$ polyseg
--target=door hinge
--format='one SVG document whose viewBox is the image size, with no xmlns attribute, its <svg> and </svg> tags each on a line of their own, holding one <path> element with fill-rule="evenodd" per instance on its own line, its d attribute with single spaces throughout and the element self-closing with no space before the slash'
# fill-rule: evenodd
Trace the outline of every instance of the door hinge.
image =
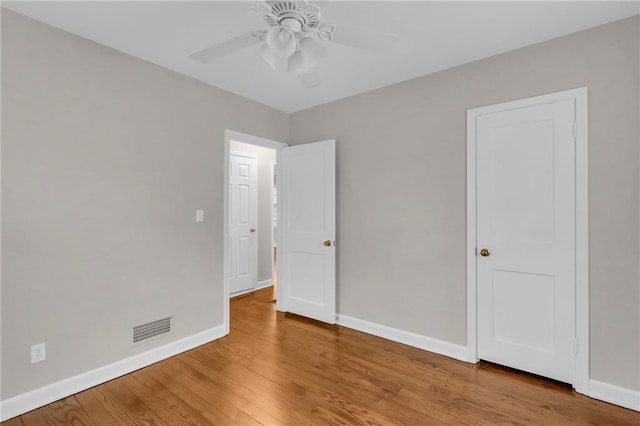
<svg viewBox="0 0 640 426">
<path fill-rule="evenodd" d="M 478 250 L 476 246 L 475 251 L 475 255 L 477 258 L 478 252 Z"/>
<path fill-rule="evenodd" d="M 577 138 L 578 131 L 577 127 L 577 123 L 574 122 L 573 125 L 572 130 L 574 139 L 575 138 Z"/>
<path fill-rule="evenodd" d="M 579 341 L 578 339 L 574 339 L 574 354 L 576 354 L 576 356 L 579 352 Z"/>
</svg>

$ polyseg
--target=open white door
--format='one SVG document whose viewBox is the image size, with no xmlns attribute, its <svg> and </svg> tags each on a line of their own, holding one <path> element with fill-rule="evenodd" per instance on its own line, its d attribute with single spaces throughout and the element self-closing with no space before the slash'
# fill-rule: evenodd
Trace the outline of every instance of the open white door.
<svg viewBox="0 0 640 426">
<path fill-rule="evenodd" d="M 281 184 L 278 196 L 281 203 L 281 246 L 278 250 L 278 257 L 282 256 L 278 273 L 282 299 L 279 309 L 330 323 L 335 323 L 335 139 L 319 142 L 283 148 L 281 156 Z"/>
</svg>

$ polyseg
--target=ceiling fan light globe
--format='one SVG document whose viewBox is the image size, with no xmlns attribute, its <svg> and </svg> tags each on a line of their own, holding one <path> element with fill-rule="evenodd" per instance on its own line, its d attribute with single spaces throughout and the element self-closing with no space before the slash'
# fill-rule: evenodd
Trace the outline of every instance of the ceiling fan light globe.
<svg viewBox="0 0 640 426">
<path fill-rule="evenodd" d="M 287 66 L 287 71 L 291 73 L 297 73 L 301 71 L 305 65 L 305 61 L 302 52 L 298 50 L 292 54 L 288 59 Z"/>
<path fill-rule="evenodd" d="M 312 68 L 318 66 L 326 54 L 326 47 L 324 46 L 314 39 L 310 37 L 307 37 L 300 42 L 300 51 L 303 57 L 305 66 Z"/>
<path fill-rule="evenodd" d="M 281 56 L 289 56 L 293 54 L 297 47 L 297 42 L 293 33 L 287 29 L 280 27 L 273 27 L 267 32 L 266 41 L 268 48 L 275 54 Z"/>
<path fill-rule="evenodd" d="M 291 38 L 291 34 L 289 32 L 285 31 L 280 31 L 278 35 L 278 38 L 281 43 L 288 43 Z"/>
</svg>

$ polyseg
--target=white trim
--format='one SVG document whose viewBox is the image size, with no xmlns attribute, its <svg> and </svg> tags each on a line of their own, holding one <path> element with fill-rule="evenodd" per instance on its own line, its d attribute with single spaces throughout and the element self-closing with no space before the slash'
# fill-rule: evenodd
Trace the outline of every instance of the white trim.
<svg viewBox="0 0 640 426">
<path fill-rule="evenodd" d="M 277 141 L 262 137 L 236 131 L 229 129 L 225 129 L 225 139 L 259 146 L 278 150 L 279 149 L 288 146 L 288 144 L 283 142 Z"/>
<path fill-rule="evenodd" d="M 250 289 L 241 290 L 237 292 L 231 293 L 229 293 L 229 299 L 232 299 L 238 296 L 240 296 L 254 292 L 257 289 L 253 288 L 248 288 Z"/>
<path fill-rule="evenodd" d="M 640 390 L 634 390 L 617 386 L 594 380 L 590 380 L 588 396 L 603 401 L 617 405 L 637 411 L 640 411 Z"/>
<path fill-rule="evenodd" d="M 477 264 L 476 260 L 477 254 L 477 245 L 476 238 L 477 234 L 476 225 L 476 194 L 477 190 L 476 181 L 476 145 L 475 141 L 476 129 L 476 124 L 475 115 L 472 114 L 472 110 L 467 110 L 467 183 L 466 187 L 467 191 L 467 247 L 466 251 L 467 263 L 467 362 L 476 363 L 479 361 L 477 354 L 477 284 L 476 280 L 477 276 Z"/>
<path fill-rule="evenodd" d="M 378 324 L 341 314 L 336 314 L 336 324 L 348 328 L 356 330 L 392 341 L 404 344 L 424 350 L 446 356 L 463 361 L 467 361 L 467 348 L 463 346 L 406 331 Z"/>
<path fill-rule="evenodd" d="M 240 157 L 253 159 L 258 160 L 258 158 L 256 155 L 239 151 L 230 151 L 230 157 L 231 155 L 235 156 Z"/>
<path fill-rule="evenodd" d="M 265 280 L 258 282 L 256 287 L 255 288 L 251 288 L 244 290 L 239 291 L 234 293 L 230 293 L 229 296 L 230 299 L 243 295 L 255 292 L 256 291 L 273 286 L 273 281 L 269 279 L 270 280 Z"/>
<path fill-rule="evenodd" d="M 575 101 L 577 130 L 575 151 L 576 161 L 576 286 L 576 337 L 579 342 L 579 350 L 575 358 L 574 388 L 578 393 L 589 394 L 589 304 L 588 189 L 588 89 L 585 87 L 504 103 L 467 110 L 467 321 L 467 362 L 477 362 L 477 301 L 476 256 L 476 118 L 480 115 L 571 99 Z"/>
<path fill-rule="evenodd" d="M 575 192 L 576 200 L 576 219 L 575 223 L 576 249 L 575 253 L 576 259 L 575 277 L 576 281 L 576 337 L 579 343 L 579 350 L 575 360 L 574 388 L 579 392 L 585 394 L 589 392 L 590 367 L 589 294 L 589 206 L 588 198 L 589 178 L 588 137 L 588 87 L 572 90 L 575 99 L 576 117 L 576 132 L 575 161 L 576 184 Z"/>
<path fill-rule="evenodd" d="M 223 200 L 224 205 L 223 212 L 223 246 L 224 250 L 223 271 L 223 305 L 223 316 L 225 331 L 227 335 L 230 331 L 229 282 L 228 278 L 230 273 L 228 262 L 230 258 L 229 247 L 229 174 L 230 145 L 231 140 L 269 148 L 276 150 L 276 162 L 280 163 L 281 148 L 288 146 L 286 143 L 272 140 L 228 129 L 225 129 L 224 158 L 223 171 L 224 175 Z M 277 286 L 277 292 L 276 309 L 281 310 L 281 286 Z M 277 229 L 276 236 L 276 242 L 279 246 L 280 233 Z M 278 175 L 276 181 L 277 189 L 280 181 Z M 280 212 L 278 207 L 278 217 L 280 217 Z M 279 168 L 276 168 L 276 173 L 278 174 Z M 280 261 L 278 261 L 278 270 Z"/>
<path fill-rule="evenodd" d="M 281 167 L 276 166 L 275 171 L 276 187 L 276 191 L 278 195 L 278 199 L 276 205 L 276 215 L 280 224 L 282 223 L 282 195 L 281 184 L 282 180 Z M 285 311 L 284 296 L 283 287 L 280 285 L 276 285 L 276 310 L 281 312 Z M 275 265 L 277 276 L 277 281 L 281 281 L 282 273 L 282 255 L 276 257 L 276 265 Z M 275 236 L 275 244 L 280 252 L 281 253 L 282 242 L 281 238 L 282 232 L 281 233 L 282 226 L 277 226 Z M 282 163 L 282 149 L 276 149 L 276 164 L 281 165 Z"/>
<path fill-rule="evenodd" d="M 256 288 L 253 290 L 255 291 L 259 290 L 273 286 L 273 280 L 271 279 L 267 279 L 269 280 L 263 280 L 258 282 Z"/>
<path fill-rule="evenodd" d="M 271 227 L 270 231 L 271 241 L 270 247 L 271 261 L 270 265 L 271 273 L 270 275 L 273 282 L 276 277 L 275 276 L 275 258 L 274 258 L 276 246 L 276 241 L 274 221 L 274 217 L 275 211 L 274 206 L 275 188 L 274 184 L 275 180 L 275 176 L 276 160 L 270 160 L 270 175 L 271 179 L 270 186 L 270 225 Z"/>
<path fill-rule="evenodd" d="M 227 334 L 223 324 L 153 349 L 77 375 L 4 400 L 0 402 L 0 421 L 4 421 L 50 403 L 150 365 L 220 338 Z"/>
</svg>

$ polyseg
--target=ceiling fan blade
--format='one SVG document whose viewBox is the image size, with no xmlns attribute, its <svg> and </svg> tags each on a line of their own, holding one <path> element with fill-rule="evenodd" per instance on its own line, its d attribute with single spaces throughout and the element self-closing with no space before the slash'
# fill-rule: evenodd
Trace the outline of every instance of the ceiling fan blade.
<svg viewBox="0 0 640 426">
<path fill-rule="evenodd" d="M 328 0 L 310 0 L 310 4 L 311 3 L 321 9 L 330 1 Z"/>
<path fill-rule="evenodd" d="M 227 55 L 236 51 L 255 44 L 265 39 L 266 31 L 252 31 L 206 48 L 190 55 L 189 57 L 194 60 L 204 63 L 208 63 L 220 57 Z"/>
<path fill-rule="evenodd" d="M 314 2 L 315 3 L 311 3 L 307 1 L 299 1 L 298 4 L 299 9 L 306 13 L 309 13 L 314 15 L 318 15 L 321 11 L 321 7 Z"/>
<path fill-rule="evenodd" d="M 277 58 L 264 42 L 255 53 L 268 65 L 274 70 L 277 70 Z"/>
<path fill-rule="evenodd" d="M 276 15 L 274 15 L 272 7 L 268 3 L 264 1 L 260 1 L 260 2 L 254 4 L 249 7 L 252 11 L 259 13 L 265 16 L 265 17 L 269 17 L 277 23 L 278 19 Z"/>
<path fill-rule="evenodd" d="M 257 56 L 258 56 L 273 70 L 279 72 L 286 72 L 288 69 L 288 65 L 289 57 L 285 57 L 278 55 L 274 54 L 268 47 L 264 42 L 256 51 Z"/>
<path fill-rule="evenodd" d="M 260 1 L 256 3 L 249 6 L 249 10 L 250 9 L 256 12 L 264 14 L 268 14 L 272 13 L 272 9 L 270 5 L 263 1 Z"/>
<path fill-rule="evenodd" d="M 406 48 L 407 39 L 402 36 L 394 34 L 377 32 L 354 28 L 338 26 L 333 33 L 332 42 L 367 50 L 392 52 L 397 51 L 401 51 Z"/>
<path fill-rule="evenodd" d="M 318 67 L 314 67 L 304 73 L 299 74 L 299 79 L 302 86 L 306 88 L 313 88 L 318 86 L 322 84 L 321 78 Z"/>
</svg>

